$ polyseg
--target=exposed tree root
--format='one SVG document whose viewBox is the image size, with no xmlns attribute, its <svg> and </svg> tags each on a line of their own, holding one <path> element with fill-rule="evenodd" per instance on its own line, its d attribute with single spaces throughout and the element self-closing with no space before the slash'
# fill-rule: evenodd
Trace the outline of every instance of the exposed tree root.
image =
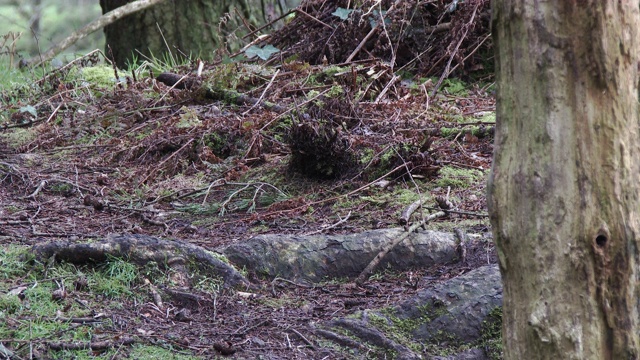
<svg viewBox="0 0 640 360">
<path fill-rule="evenodd" d="M 249 285 L 248 280 L 230 265 L 223 261 L 213 253 L 201 247 L 180 241 L 166 240 L 144 235 L 119 235 L 115 236 L 109 236 L 101 241 L 90 243 L 74 243 L 63 241 L 38 244 L 33 246 L 32 250 L 38 260 L 44 262 L 53 256 L 57 259 L 77 264 L 106 261 L 110 257 L 124 258 L 138 265 L 144 265 L 152 261 L 159 265 L 181 270 L 192 264 L 200 270 L 211 276 L 218 276 L 223 279 L 225 287 L 232 287 L 240 285 Z"/>
</svg>

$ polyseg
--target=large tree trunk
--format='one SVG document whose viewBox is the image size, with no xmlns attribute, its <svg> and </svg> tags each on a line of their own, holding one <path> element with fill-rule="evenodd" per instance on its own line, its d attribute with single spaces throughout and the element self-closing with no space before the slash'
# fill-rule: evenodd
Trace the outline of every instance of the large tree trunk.
<svg viewBox="0 0 640 360">
<path fill-rule="evenodd" d="M 640 359 L 638 315 L 640 175 L 640 161 L 638 103 L 638 71 L 640 14 L 638 1 L 557 1 L 493 0 L 493 7 L 497 70 L 498 98 L 494 164 L 489 186 L 489 205 L 504 285 L 503 333 L 506 359 Z"/>
<path fill-rule="evenodd" d="M 223 45 L 228 45 L 230 50 L 236 49 L 240 37 L 248 32 L 240 17 L 244 19 L 249 26 L 257 26 L 266 22 L 267 18 L 281 13 L 281 8 L 260 0 L 168 0 L 150 9 L 136 13 L 105 27 L 106 46 L 110 48 L 117 65 L 122 66 L 131 61 L 133 55 L 142 58 L 135 50 L 148 57 L 152 56 L 164 60 L 169 51 L 178 58 L 180 53 L 190 56 L 210 59 L 216 49 Z M 104 14 L 131 1 L 132 0 L 99 0 Z"/>
</svg>

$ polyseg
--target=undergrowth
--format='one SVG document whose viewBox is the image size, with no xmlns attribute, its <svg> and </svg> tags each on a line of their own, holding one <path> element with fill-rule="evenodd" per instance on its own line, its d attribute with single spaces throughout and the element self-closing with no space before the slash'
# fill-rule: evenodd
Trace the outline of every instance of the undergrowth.
<svg viewBox="0 0 640 360">
<path fill-rule="evenodd" d="M 135 306 L 148 301 L 146 291 L 140 291 L 144 285 L 143 278 L 162 278 L 167 276 L 155 269 L 151 274 L 148 270 L 143 277 L 138 267 L 121 259 L 112 258 L 97 267 L 77 266 L 67 263 L 53 263 L 44 264 L 33 260 L 27 247 L 10 245 L 0 248 L 0 336 L 2 340 L 0 352 L 16 358 L 29 358 L 36 353 L 51 358 L 66 359 L 78 359 L 93 358 L 97 355 L 112 358 L 119 353 L 128 352 L 127 347 L 121 347 L 116 340 L 112 346 L 99 350 L 76 349 L 54 350 L 58 344 L 93 343 L 110 338 L 109 334 L 118 331 L 119 325 L 113 322 L 119 309 Z M 139 344 L 132 347 L 130 355 L 140 359 L 172 358 L 177 359 L 193 359 L 186 350 L 167 349 L 160 345 Z M 199 288 L 213 292 L 219 290 L 219 281 L 201 277 Z M 88 319 L 80 323 L 72 319 Z M 127 321 L 139 322 L 140 318 Z"/>
</svg>

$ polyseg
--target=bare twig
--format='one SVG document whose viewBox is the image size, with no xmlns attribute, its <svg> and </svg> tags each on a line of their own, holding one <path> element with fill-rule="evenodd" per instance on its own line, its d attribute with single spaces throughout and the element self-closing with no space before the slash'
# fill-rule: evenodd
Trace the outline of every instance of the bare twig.
<svg viewBox="0 0 640 360">
<path fill-rule="evenodd" d="M 456 249 L 460 258 L 460 261 L 464 264 L 466 261 L 467 250 L 466 237 L 462 230 L 458 228 L 455 228 L 454 231 L 455 236 L 458 241 L 458 244 Z"/>
<path fill-rule="evenodd" d="M 481 217 L 488 217 L 490 216 L 486 213 L 479 213 L 471 212 L 456 210 L 447 210 L 448 214 L 449 213 L 472 216 Z M 430 207 L 425 207 L 425 209 L 430 210 L 441 210 L 440 208 Z"/>
<path fill-rule="evenodd" d="M 296 11 L 294 8 L 286 13 L 264 25 L 250 32 L 242 37 L 243 40 L 266 28 L 267 27 L 271 26 L 278 21 L 288 16 Z"/>
<path fill-rule="evenodd" d="M 313 288 L 313 286 L 311 286 L 304 284 L 299 283 L 286 279 L 279 277 L 277 277 L 273 279 L 271 283 L 272 287 L 276 285 L 274 284 L 279 281 L 286 282 L 299 287 L 308 288 Z"/>
<path fill-rule="evenodd" d="M 262 103 L 262 101 L 266 93 L 272 85 L 274 81 L 278 75 L 280 71 L 280 69 L 278 69 L 274 74 L 271 79 L 267 86 L 264 90 L 261 95 L 255 103 L 246 111 L 241 114 L 245 116 L 253 109 Z"/>
<path fill-rule="evenodd" d="M 334 27 L 322 21 L 317 18 L 298 8 L 294 10 L 295 11 L 310 18 L 311 19 L 332 30 L 334 30 Z"/>
<path fill-rule="evenodd" d="M 365 37 L 349 56 L 346 60 L 345 63 L 350 63 L 366 43 L 373 35 L 378 28 L 378 24 L 375 25 Z"/>
<path fill-rule="evenodd" d="M 463 58 L 461 62 L 457 64 L 452 68 L 450 72 L 452 72 L 456 70 L 458 66 L 459 66 L 462 64 L 470 57 L 481 47 L 484 42 L 490 38 L 490 34 L 487 34 L 480 42 L 468 55 Z"/>
<path fill-rule="evenodd" d="M 150 291 L 155 304 L 161 309 L 163 308 L 163 302 L 157 288 L 146 278 L 144 278 L 144 283 L 149 286 Z"/>
<path fill-rule="evenodd" d="M 123 337 L 117 341 L 109 340 L 104 341 L 88 342 L 46 342 L 50 349 L 59 351 L 60 350 L 79 350 L 83 349 L 100 350 L 105 350 L 117 346 L 126 345 L 130 345 L 134 343 L 136 339 L 129 337 Z"/>
<path fill-rule="evenodd" d="M 410 218 L 413 213 L 424 204 L 426 200 L 425 198 L 421 198 L 408 206 L 404 208 L 398 220 L 399 224 L 403 225 L 408 224 Z"/>
<path fill-rule="evenodd" d="M 448 77 L 451 71 L 450 70 L 451 64 L 459 48 L 466 37 L 469 29 L 469 24 L 472 24 L 475 18 L 476 13 L 479 5 L 476 5 L 474 9 L 470 20 L 465 28 L 464 34 L 461 37 L 459 41 L 451 55 L 447 64 L 438 82 L 434 88 L 430 97 L 434 97 L 437 93 L 438 90 L 444 79 Z"/>
<path fill-rule="evenodd" d="M 156 168 L 140 182 L 140 184 L 144 184 L 150 177 L 156 173 L 157 169 L 160 169 L 164 163 L 165 163 L 179 153 L 188 145 L 194 141 L 194 139 L 190 139 L 190 140 L 186 142 L 183 146 L 173 153 L 159 164 L 155 167 Z"/>
<path fill-rule="evenodd" d="M 315 350 L 316 346 L 309 340 L 299 332 L 293 328 L 289 328 L 290 332 L 291 331 L 300 337 L 302 341 L 306 343 L 311 349 Z"/>
<path fill-rule="evenodd" d="M 373 270 L 382 260 L 390 251 L 403 241 L 412 233 L 419 228 L 425 225 L 429 221 L 437 218 L 446 216 L 446 213 L 442 211 L 431 215 L 425 219 L 411 226 L 408 231 L 407 231 L 397 238 L 390 243 L 383 247 L 376 257 L 372 260 L 356 279 L 355 284 L 362 285 Z"/>
<path fill-rule="evenodd" d="M 350 218 L 351 212 L 350 210 L 349 213 L 343 218 L 342 219 L 339 215 L 338 218 L 341 219 L 337 222 L 329 226 L 321 228 L 321 229 L 307 233 L 303 234 L 306 235 L 312 235 L 324 232 L 325 231 L 336 227 L 344 223 Z"/>
<path fill-rule="evenodd" d="M 392 79 L 391 79 L 385 87 L 376 98 L 374 102 L 372 103 L 376 104 L 380 102 L 381 100 L 386 94 L 391 86 L 393 86 L 401 77 L 397 75 L 393 75 Z"/>
<path fill-rule="evenodd" d="M 40 191 L 46 186 L 48 182 L 46 180 L 42 180 L 37 187 L 34 192 L 29 195 L 24 197 L 24 199 L 32 198 L 35 199 L 35 198 Z"/>
</svg>

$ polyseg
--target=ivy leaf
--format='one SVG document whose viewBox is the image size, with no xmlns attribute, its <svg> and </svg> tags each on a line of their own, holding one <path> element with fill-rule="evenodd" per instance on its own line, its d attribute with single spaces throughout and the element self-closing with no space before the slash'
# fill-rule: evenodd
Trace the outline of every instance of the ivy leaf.
<svg viewBox="0 0 640 360">
<path fill-rule="evenodd" d="M 351 9 L 341 8 L 343 7 L 339 7 L 331 14 L 338 17 L 342 20 L 347 20 L 351 12 L 355 11 Z"/>
<path fill-rule="evenodd" d="M 257 56 L 263 60 L 267 60 L 270 56 L 279 52 L 279 49 L 271 45 L 267 45 L 261 48 L 253 44 L 252 46 L 245 50 L 245 54 L 248 58 L 252 58 Z"/>
<path fill-rule="evenodd" d="M 386 16 L 387 11 L 385 10 L 384 10 L 380 12 L 377 10 L 373 10 L 372 15 L 374 15 L 369 17 L 370 26 L 373 28 L 376 26 L 381 18 L 384 18 L 384 24 L 387 25 L 391 24 L 391 20 L 383 17 Z"/>
<path fill-rule="evenodd" d="M 22 107 L 18 110 L 22 113 L 27 112 L 34 116 L 35 117 L 37 117 L 37 111 L 35 107 L 31 105 L 27 105 L 27 106 Z"/>
</svg>

